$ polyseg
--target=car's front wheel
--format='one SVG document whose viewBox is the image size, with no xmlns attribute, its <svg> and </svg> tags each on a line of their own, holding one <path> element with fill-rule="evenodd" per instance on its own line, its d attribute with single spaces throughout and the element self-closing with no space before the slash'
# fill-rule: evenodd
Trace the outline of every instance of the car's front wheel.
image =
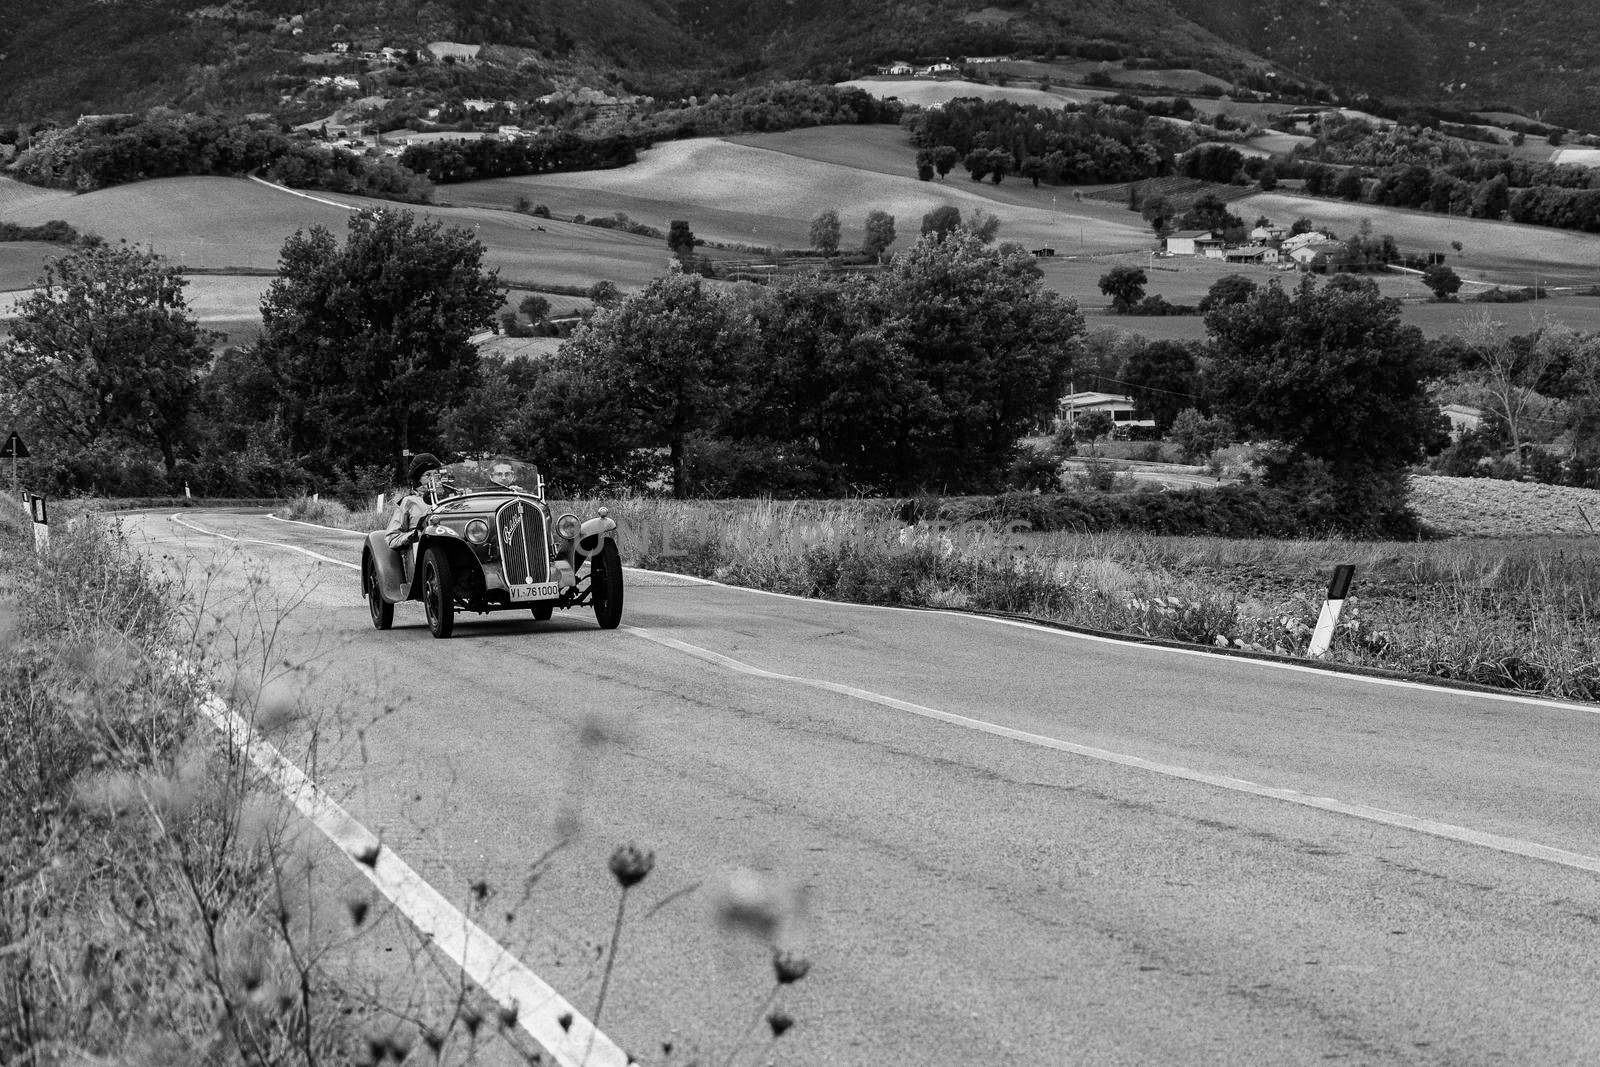
<svg viewBox="0 0 1600 1067">
<path fill-rule="evenodd" d="M 373 626 L 379 630 L 389 630 L 392 626 L 394 611 L 393 605 L 387 602 L 383 597 L 379 587 L 379 579 L 374 562 L 369 555 L 366 561 L 364 578 L 367 588 L 370 614 Z"/>
<path fill-rule="evenodd" d="M 429 630 L 435 638 L 448 638 L 453 630 L 455 609 L 453 595 L 453 571 L 449 560 L 443 551 L 436 548 L 429 548 L 424 557 L 423 599 Z"/>
<path fill-rule="evenodd" d="M 590 581 L 592 603 L 599 626 L 604 629 L 614 629 L 620 624 L 623 606 L 623 576 L 619 553 L 614 541 L 608 540 L 590 561 L 591 572 Z"/>
</svg>

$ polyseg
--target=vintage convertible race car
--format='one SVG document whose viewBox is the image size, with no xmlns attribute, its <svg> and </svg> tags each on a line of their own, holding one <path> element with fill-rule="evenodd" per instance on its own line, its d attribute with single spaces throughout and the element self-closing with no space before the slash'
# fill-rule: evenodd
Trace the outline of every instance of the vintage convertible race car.
<svg viewBox="0 0 1600 1067">
<path fill-rule="evenodd" d="M 361 587 L 377 630 L 392 627 L 395 603 L 421 600 L 432 635 L 439 638 L 451 636 L 458 609 L 479 613 L 527 608 L 535 620 L 548 621 L 555 610 L 591 605 L 601 628 L 612 629 L 620 624 L 623 602 L 623 574 L 615 537 L 616 523 L 603 507 L 585 521 L 570 512 L 555 515 L 543 498 L 543 481 L 531 465 L 512 461 L 454 463 L 425 477 L 422 496 L 430 508 L 405 546 L 392 548 L 381 529 L 369 534 L 362 550 Z"/>
</svg>

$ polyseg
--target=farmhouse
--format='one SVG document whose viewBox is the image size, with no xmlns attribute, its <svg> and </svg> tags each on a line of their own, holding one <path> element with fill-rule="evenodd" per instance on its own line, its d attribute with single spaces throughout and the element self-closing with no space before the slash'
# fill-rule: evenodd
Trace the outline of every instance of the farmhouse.
<svg viewBox="0 0 1600 1067">
<path fill-rule="evenodd" d="M 1452 438 L 1459 439 L 1466 431 L 1479 429 L 1482 425 L 1486 414 L 1480 408 L 1463 404 L 1453 403 L 1440 406 L 1440 411 L 1450 422 Z"/>
<path fill-rule="evenodd" d="M 1289 259 L 1303 270 L 1314 271 L 1324 271 L 1336 267 L 1338 261 L 1345 255 L 1346 249 L 1342 243 L 1324 238 L 1317 242 L 1299 245 L 1289 251 Z"/>
<path fill-rule="evenodd" d="M 1058 424 L 1073 425 L 1080 416 L 1103 411 L 1112 416 L 1114 434 L 1126 435 L 1132 427 L 1155 428 L 1155 421 L 1138 417 L 1134 400 L 1127 395 L 1090 391 L 1073 393 L 1060 399 L 1058 406 Z"/>
<path fill-rule="evenodd" d="M 1179 231 L 1165 238 L 1165 250 L 1171 255 L 1208 255 L 1214 252 L 1219 256 L 1226 245 L 1223 239 L 1208 230 Z"/>
<path fill-rule="evenodd" d="M 1277 263 L 1279 259 L 1279 251 L 1265 245 L 1248 245 L 1225 250 L 1224 259 L 1229 263 L 1252 264 L 1268 264 Z"/>
<path fill-rule="evenodd" d="M 910 63 L 903 61 L 896 61 L 884 67 L 879 68 L 879 73 L 883 75 L 898 76 L 911 76 L 914 72 L 914 68 Z"/>
<path fill-rule="evenodd" d="M 448 59 L 458 63 L 470 64 L 477 62 L 481 46 L 442 41 L 429 43 L 425 48 L 434 61 L 443 62 Z"/>
</svg>

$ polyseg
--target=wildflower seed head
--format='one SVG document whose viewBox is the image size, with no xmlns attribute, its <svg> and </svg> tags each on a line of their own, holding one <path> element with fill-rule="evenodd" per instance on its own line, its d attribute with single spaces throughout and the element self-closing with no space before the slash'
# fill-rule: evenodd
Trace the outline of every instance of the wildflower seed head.
<svg viewBox="0 0 1600 1067">
<path fill-rule="evenodd" d="M 483 1016 L 470 1006 L 464 1005 L 458 1011 L 457 1017 L 470 1036 L 475 1037 L 483 1022 Z"/>
<path fill-rule="evenodd" d="M 480 879 L 473 882 L 469 888 L 475 902 L 480 904 L 484 902 L 491 893 L 491 888 L 485 880 Z"/>
<path fill-rule="evenodd" d="M 625 891 L 644 880 L 653 868 L 654 860 L 653 852 L 643 851 L 633 844 L 629 843 L 617 847 L 610 858 L 609 865 L 611 872 Z"/>
<path fill-rule="evenodd" d="M 805 977 L 811 967 L 811 960 L 788 950 L 774 950 L 773 963 L 776 979 L 781 984 L 791 984 Z"/>
<path fill-rule="evenodd" d="M 726 931 L 747 933 L 769 943 L 775 943 L 803 919 L 804 904 L 803 895 L 797 888 L 765 874 L 747 869 L 732 872 L 712 893 L 716 922 Z"/>
<path fill-rule="evenodd" d="M 362 927 L 369 911 L 369 902 L 359 899 L 350 901 L 347 905 L 353 926 L 358 929 Z"/>
<path fill-rule="evenodd" d="M 442 1051 L 444 1036 L 431 1029 L 424 1029 L 422 1036 L 423 1042 L 437 1059 Z"/>
<path fill-rule="evenodd" d="M 574 1019 L 572 1012 L 564 1012 L 556 1018 L 558 1023 L 565 1032 L 569 1032 Z"/>
<path fill-rule="evenodd" d="M 499 1026 L 503 1029 L 509 1029 L 516 1026 L 519 1013 L 519 1004 L 513 1000 L 510 1004 L 497 1006 L 497 1019 Z"/>
<path fill-rule="evenodd" d="M 354 858 L 362 864 L 370 868 L 375 868 L 380 853 L 381 847 L 378 843 L 374 842 L 359 847 L 354 854 Z"/>
<path fill-rule="evenodd" d="M 795 1021 L 792 1016 L 780 1010 L 775 1010 L 767 1015 L 767 1022 L 775 1039 L 781 1037 L 793 1026 Z"/>
</svg>

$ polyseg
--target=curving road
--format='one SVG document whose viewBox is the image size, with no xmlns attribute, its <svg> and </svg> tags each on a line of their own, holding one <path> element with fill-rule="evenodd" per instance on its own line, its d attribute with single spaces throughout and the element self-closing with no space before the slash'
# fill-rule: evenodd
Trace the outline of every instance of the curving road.
<svg viewBox="0 0 1600 1067">
<path fill-rule="evenodd" d="M 816 966 L 780 998 L 798 1025 L 769 1051 L 784 1064 L 1571 1063 L 1600 1061 L 1600 803 L 1600 709 L 1452 692 L 1101 640 L 974 617 L 803 601 L 631 571 L 623 629 L 602 633 L 586 609 L 540 624 L 523 615 L 465 616 L 451 641 L 432 640 L 417 605 L 401 606 L 391 632 L 372 630 L 354 571 L 296 550 L 354 563 L 357 536 L 268 520 L 254 512 L 131 515 L 127 527 L 201 586 L 222 631 L 273 633 L 273 657 L 308 667 L 308 695 L 326 709 L 314 775 L 445 895 L 464 900 L 475 880 L 489 887 L 485 926 L 575 1004 L 592 1010 L 617 899 L 605 859 L 624 840 L 656 851 L 656 869 L 635 893 L 601 1028 L 647 1062 L 681 1062 L 686 1048 L 723 1063 L 772 987 L 764 947 L 712 923 L 712 887 L 721 872 L 753 868 L 802 896 L 807 918 L 792 931 Z M 531 865 L 575 818 L 582 831 L 521 899 Z M 740 1062 L 768 1062 L 765 1027 L 741 1047 Z"/>
</svg>

